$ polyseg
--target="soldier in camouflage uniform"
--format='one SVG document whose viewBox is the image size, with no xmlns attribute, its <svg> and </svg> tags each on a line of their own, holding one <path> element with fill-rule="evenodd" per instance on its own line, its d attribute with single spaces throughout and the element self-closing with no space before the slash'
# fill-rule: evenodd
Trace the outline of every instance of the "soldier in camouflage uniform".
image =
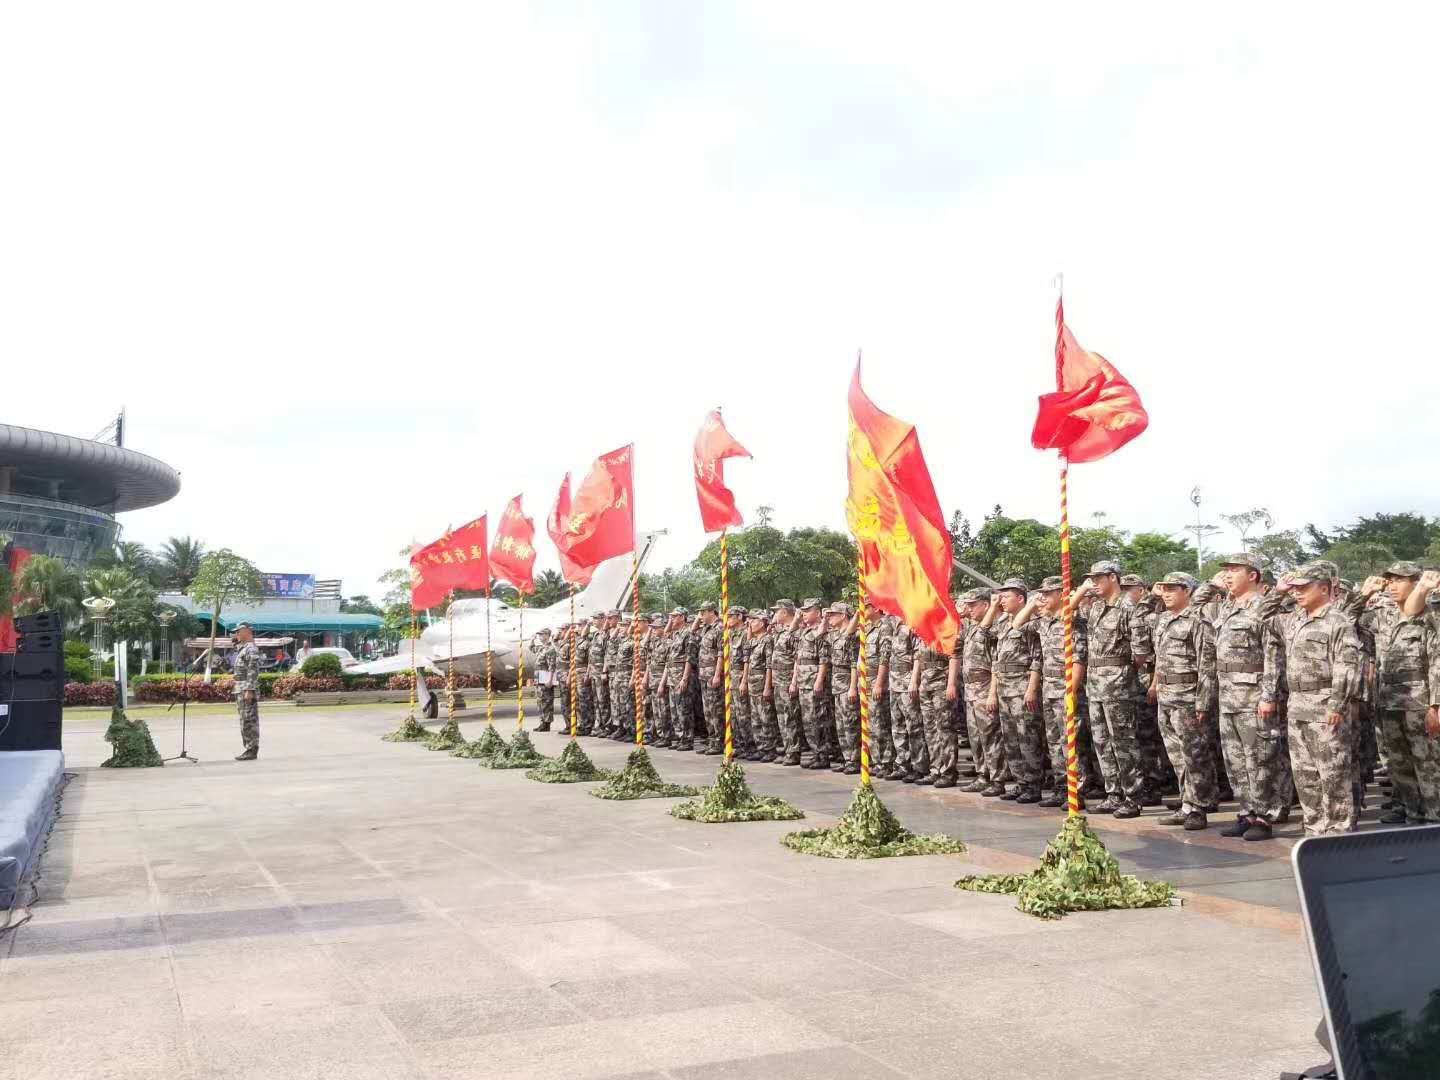
<svg viewBox="0 0 1440 1080">
<path fill-rule="evenodd" d="M 770 762 L 777 760 L 778 727 L 771 688 L 769 671 L 773 642 L 769 629 L 769 615 L 765 610 L 757 608 L 749 613 L 748 634 L 746 644 L 746 658 L 741 682 L 746 686 L 755 750 L 755 761 Z"/>
<path fill-rule="evenodd" d="M 748 688 L 744 678 L 749 646 L 748 609 L 739 605 L 732 605 L 728 613 L 726 632 L 730 647 L 730 683 L 732 740 L 735 756 L 743 760 L 756 760 L 754 734 L 752 730 Z"/>
<path fill-rule="evenodd" d="M 794 601 L 782 598 L 775 605 L 772 625 L 767 686 L 779 731 L 781 763 L 786 766 L 799 766 L 801 762 L 802 727 L 799 699 L 791 688 L 799 642 L 799 620 Z"/>
<path fill-rule="evenodd" d="M 540 719 L 534 731 L 549 731 L 554 720 L 556 667 L 558 660 L 558 651 L 551 639 L 550 628 L 542 628 L 531 641 L 530 650 L 535 675 L 537 704 Z"/>
<path fill-rule="evenodd" d="M 1136 743 L 1139 755 L 1139 765 L 1145 780 L 1145 793 L 1141 805 L 1160 805 L 1162 793 L 1179 791 L 1178 780 L 1171 766 L 1159 725 L 1158 706 L 1149 695 L 1153 678 L 1153 668 L 1141 663 L 1136 670 Z M 1125 574 L 1120 578 L 1125 599 L 1135 607 L 1131 619 L 1137 630 L 1136 640 L 1150 641 L 1155 624 L 1162 610 L 1158 597 L 1139 575 Z M 1143 636 L 1138 631 L 1143 625 L 1145 632 Z"/>
<path fill-rule="evenodd" d="M 1360 697 L 1363 674 L 1359 639 L 1353 624 L 1332 602 L 1335 585 L 1328 568 L 1314 561 L 1285 576 L 1278 588 L 1293 594 L 1297 606 L 1280 624 L 1285 644 L 1285 678 L 1289 693 L 1288 715 L 1295 786 L 1300 799 L 1307 834 L 1354 831 L 1358 814 L 1352 786 L 1353 777 L 1352 712 Z"/>
<path fill-rule="evenodd" d="M 976 779 L 961 790 L 996 798 L 1005 794 L 1010 777 L 998 711 L 989 707 L 989 691 L 993 673 L 993 654 L 989 631 L 980 625 L 989 611 L 992 594 L 988 588 L 980 587 L 968 591 L 959 597 L 964 618 L 961 641 L 958 647 L 960 654 L 959 689 L 963 690 L 969 721 L 968 728 L 972 755 L 977 771 Z"/>
<path fill-rule="evenodd" d="M 581 619 L 577 626 L 576 651 L 576 684 L 579 708 L 577 734 L 590 736 L 594 727 L 595 707 L 594 685 L 590 677 L 589 657 L 595 640 L 595 630 L 589 619 Z"/>
<path fill-rule="evenodd" d="M 556 675 L 562 724 L 562 728 L 568 732 L 570 724 L 570 706 L 569 657 L 574 647 L 574 627 L 570 624 L 564 624 L 559 629 L 556 641 Z"/>
<path fill-rule="evenodd" d="M 1120 818 L 1138 818 L 1145 785 L 1136 738 L 1137 654 L 1142 668 L 1148 664 L 1148 633 L 1143 627 L 1132 627 L 1133 606 L 1121 595 L 1119 564 L 1109 559 L 1095 563 L 1074 596 L 1075 618 L 1084 622 L 1089 645 L 1086 686 L 1092 737 L 1105 785 L 1106 800 L 1091 808 L 1092 812 L 1111 813 Z M 1137 650 L 1134 638 L 1138 635 L 1147 642 Z"/>
<path fill-rule="evenodd" d="M 890 697 L 886 683 L 880 679 L 881 669 L 887 666 L 892 630 L 893 619 L 882 615 L 872 601 L 866 604 L 865 669 L 868 682 L 870 743 L 869 752 L 873 776 L 886 777 L 893 767 L 895 751 L 892 741 L 892 727 Z"/>
<path fill-rule="evenodd" d="M 707 743 L 703 752 L 711 756 L 724 753 L 725 695 L 723 679 L 724 627 L 718 615 L 717 605 L 708 601 L 699 607 L 698 665 L 707 738 Z"/>
<path fill-rule="evenodd" d="M 258 713 L 260 654 L 253 640 L 253 630 L 248 623 L 241 622 L 235 629 L 234 685 L 240 722 L 243 751 L 234 758 L 238 761 L 254 760 L 258 758 L 259 738 L 259 722 Z"/>
<path fill-rule="evenodd" d="M 594 705 L 594 721 L 591 733 L 597 737 L 609 735 L 610 703 L 608 683 L 606 677 L 607 653 L 611 646 L 610 633 L 610 612 L 603 612 L 592 625 L 587 669 L 592 688 Z"/>
<path fill-rule="evenodd" d="M 803 767 L 814 769 L 828 768 L 830 763 L 828 741 L 822 730 L 828 722 L 827 708 L 828 688 L 822 681 L 824 664 L 828 662 L 828 647 L 821 612 L 821 601 L 817 598 L 807 598 L 801 605 L 802 626 L 799 632 L 792 684 L 793 692 L 798 699 L 805 738 L 811 749 L 811 761 Z"/>
<path fill-rule="evenodd" d="M 1261 592 L 1263 565 L 1259 557 L 1244 551 L 1227 558 L 1223 572 L 1227 596 L 1212 603 L 1204 585 L 1194 591 L 1191 603 L 1200 603 L 1214 631 L 1221 745 L 1239 810 L 1236 822 L 1220 831 L 1221 835 L 1258 841 L 1272 838 L 1272 826 L 1288 814 L 1288 766 L 1280 704 L 1283 665 L 1283 640 L 1275 622 L 1276 608 Z"/>
<path fill-rule="evenodd" d="M 661 691 L 669 698 L 671 730 L 670 746 L 675 750 L 688 752 L 695 749 L 694 715 L 691 706 L 691 690 L 698 676 L 698 638 L 689 625 L 689 612 L 682 607 L 671 611 L 667 631 L 665 673 Z"/>
<path fill-rule="evenodd" d="M 1017 628 L 1033 625 L 1037 635 L 1041 664 L 1043 713 L 1053 782 L 1053 791 L 1037 804 L 1048 808 L 1068 806 L 1066 689 L 1062 578 L 1053 576 L 1044 579 L 1034 597 L 1014 620 Z M 1072 628 L 1076 687 L 1083 683 L 1088 648 L 1083 622 L 1074 622 Z M 1080 723 L 1077 699 L 1077 752 L 1080 787 L 1084 788 L 1092 782 L 1087 757 L 1079 752 L 1078 730 Z"/>
<path fill-rule="evenodd" d="M 890 706 L 894 760 L 886 778 L 912 784 L 929 775 L 929 757 L 923 718 L 920 710 L 918 685 L 912 690 L 911 685 L 916 656 L 921 644 L 919 637 L 898 618 L 892 624 L 888 648 L 882 653 L 877 679 L 886 688 Z"/>
<path fill-rule="evenodd" d="M 1379 820 L 1386 824 L 1417 824 L 1440 821 L 1440 744 L 1427 734 L 1427 714 L 1436 698 L 1432 696 L 1431 663 L 1432 637 L 1423 618 L 1406 615 L 1404 608 L 1421 577 L 1421 567 L 1412 561 L 1392 563 L 1381 578 L 1367 580 L 1362 590 L 1366 596 L 1376 596 L 1380 588 L 1384 588 L 1385 603 L 1373 603 L 1367 615 L 1373 629 L 1378 655 L 1377 703 L 1382 737 L 1395 806 Z"/>
<path fill-rule="evenodd" d="M 649 616 L 649 626 L 644 643 L 644 664 L 647 704 L 645 720 L 646 742 L 660 748 L 668 747 L 671 741 L 670 704 L 663 687 L 667 668 L 668 652 L 666 636 L 666 618 L 657 612 Z"/>
<path fill-rule="evenodd" d="M 1032 628 L 1015 623 L 1027 600 L 1028 588 L 1023 578 L 1008 578 L 992 597 L 990 608 L 981 623 L 988 635 L 992 651 L 992 677 L 987 704 L 998 711 L 1009 767 L 1015 783 L 1002 797 L 1020 803 L 1039 803 L 1045 768 L 1043 722 L 1040 713 L 1041 659 L 1038 638 Z"/>
<path fill-rule="evenodd" d="M 1158 820 L 1161 825 L 1183 826 L 1189 832 L 1207 828 L 1207 811 L 1218 802 L 1216 767 L 1209 736 L 1209 720 L 1218 703 L 1215 670 L 1214 629 L 1206 618 L 1190 601 L 1196 579 L 1182 572 L 1171 572 L 1158 583 L 1165 612 L 1157 619 L 1153 633 L 1155 668 L 1150 693 L 1158 705 L 1160 727 L 1172 765 L 1180 779 L 1182 799 L 1180 809 Z"/>
<path fill-rule="evenodd" d="M 829 626 L 826 637 L 828 648 L 827 670 L 833 711 L 834 724 L 831 771 L 859 774 L 859 731 L 858 662 L 859 656 L 858 619 L 845 602 L 835 602 L 828 611 Z"/>
<path fill-rule="evenodd" d="M 615 741 L 625 742 L 634 740 L 636 699 L 635 694 L 636 644 L 632 616 L 628 612 L 617 616 L 606 657 L 606 681 L 610 689 L 611 712 L 608 735 Z"/>
<path fill-rule="evenodd" d="M 917 646 L 910 685 L 918 692 L 918 703 L 924 726 L 930 768 L 928 775 L 915 780 L 916 785 L 954 786 L 958 773 L 958 736 L 955 703 L 949 699 L 948 693 L 954 684 L 951 665 L 958 666 L 957 659 L 921 641 Z"/>
</svg>

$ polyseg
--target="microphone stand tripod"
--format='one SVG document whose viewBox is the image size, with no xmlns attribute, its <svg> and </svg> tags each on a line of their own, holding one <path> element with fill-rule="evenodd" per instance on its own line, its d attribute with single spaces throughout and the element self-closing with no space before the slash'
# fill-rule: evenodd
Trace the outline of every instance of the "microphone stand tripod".
<svg viewBox="0 0 1440 1080">
<path fill-rule="evenodd" d="M 194 764 L 199 763 L 199 759 L 189 754 L 186 749 L 188 694 L 189 679 L 193 669 L 194 661 L 190 664 L 181 666 L 182 678 L 182 695 L 181 699 L 182 713 L 182 724 L 181 747 L 179 754 L 162 760 L 168 762 L 182 759 Z M 167 713 L 173 710 L 174 704 L 173 700 L 167 708 Z"/>
</svg>

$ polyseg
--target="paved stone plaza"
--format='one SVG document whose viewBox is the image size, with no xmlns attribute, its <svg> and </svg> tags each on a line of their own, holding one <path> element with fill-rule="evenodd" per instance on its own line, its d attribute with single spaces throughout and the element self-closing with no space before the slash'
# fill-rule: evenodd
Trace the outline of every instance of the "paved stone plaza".
<svg viewBox="0 0 1440 1080">
<path fill-rule="evenodd" d="M 1141 821 L 1094 823 L 1129 871 L 1175 882 L 1191 902 L 1173 909 L 1076 915 L 1048 924 L 1013 911 L 1013 898 L 961 893 L 951 883 L 964 872 L 1027 869 L 1061 822 L 1058 814 L 956 794 L 881 783 L 879 791 L 908 827 L 961 835 L 970 855 L 844 862 L 795 855 L 776 842 L 794 823 L 695 825 L 668 816 L 670 801 L 600 802 L 582 785 L 550 786 L 379 737 L 404 710 L 376 707 L 262 710 L 262 759 L 239 764 L 236 722 L 208 715 L 190 723 L 190 747 L 203 763 L 123 772 L 101 771 L 103 720 L 66 721 L 69 784 L 30 922 L 0 940 L 0 1075 L 31 1080 L 245 1077 L 405 1080 L 412 1077 L 826 1078 L 860 1076 L 1259 1080 L 1315 1063 L 1316 992 L 1293 911 L 1286 846 L 1178 836 Z M 747 764 L 751 786 L 801 805 L 814 825 L 830 824 L 853 792 L 853 777 Z M 668 780 L 706 782 L 719 760 L 660 751 L 653 756 Z M 178 715 L 146 710 L 162 753 L 178 749 Z M 629 747 L 588 738 L 581 743 L 600 765 L 620 766 Z M 562 737 L 535 734 L 541 752 L 558 753 Z"/>
</svg>

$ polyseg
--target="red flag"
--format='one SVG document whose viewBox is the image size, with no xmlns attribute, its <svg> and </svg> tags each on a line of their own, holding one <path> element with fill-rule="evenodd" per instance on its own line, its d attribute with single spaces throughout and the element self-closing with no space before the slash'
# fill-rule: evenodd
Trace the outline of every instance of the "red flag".
<svg viewBox="0 0 1440 1080">
<path fill-rule="evenodd" d="M 522 593 L 531 594 L 535 591 L 533 573 L 536 552 L 534 546 L 534 521 L 524 515 L 521 504 L 523 496 L 517 495 L 506 505 L 489 559 L 497 577 L 508 582 Z"/>
<path fill-rule="evenodd" d="M 959 614 L 949 593 L 951 570 L 951 539 L 913 426 L 880 411 L 863 392 L 858 361 L 848 398 L 850 416 L 848 450 L 849 493 L 846 504 L 847 519 L 861 556 L 861 574 L 868 598 L 881 610 L 899 617 L 929 645 L 953 655 L 959 627 Z"/>
<path fill-rule="evenodd" d="M 707 415 L 696 437 L 694 448 L 694 468 L 696 489 L 704 531 L 708 533 L 743 524 L 743 518 L 736 506 L 733 494 L 725 485 L 723 474 L 723 459 L 734 457 L 751 457 L 748 451 L 735 440 L 725 427 L 720 412 L 717 408 Z"/>
<path fill-rule="evenodd" d="M 1039 408 L 1032 434 L 1032 445 L 1038 449 L 1057 448 L 1072 464 L 1101 460 L 1144 431 L 1149 418 L 1134 387 L 1102 355 L 1082 350 L 1064 321 L 1063 300 L 1057 302 L 1056 374 L 1057 392 L 1040 396 Z"/>
<path fill-rule="evenodd" d="M 633 492 L 633 443 L 597 458 L 576 494 L 566 529 L 570 541 L 565 552 L 573 562 L 582 567 L 593 568 L 608 559 L 633 551 L 635 547 Z"/>
<path fill-rule="evenodd" d="M 569 583 L 578 586 L 588 585 L 593 573 L 593 567 L 580 567 L 569 558 L 568 551 L 571 540 L 568 529 L 571 513 L 570 476 L 567 472 L 563 480 L 554 505 L 547 521 L 547 532 L 557 549 L 563 578 Z"/>
<path fill-rule="evenodd" d="M 491 578 L 487 546 L 487 517 L 483 515 L 413 553 L 410 560 L 412 569 L 412 610 L 421 610 L 438 605 L 451 592 L 458 589 L 481 590 L 488 588 Z"/>
<path fill-rule="evenodd" d="M 14 604 L 20 599 L 18 591 L 18 580 L 21 569 L 30 558 L 31 552 L 8 543 L 4 549 L 5 556 L 0 566 L 0 654 L 14 654 L 18 647 L 18 637 L 13 617 Z"/>
</svg>

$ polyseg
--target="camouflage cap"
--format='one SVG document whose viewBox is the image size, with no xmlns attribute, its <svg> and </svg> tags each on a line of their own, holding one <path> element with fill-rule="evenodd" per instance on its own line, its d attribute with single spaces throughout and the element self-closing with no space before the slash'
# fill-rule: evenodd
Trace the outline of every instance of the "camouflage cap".
<svg viewBox="0 0 1440 1080">
<path fill-rule="evenodd" d="M 1086 576 L 1091 577 L 1110 574 L 1121 576 L 1124 572 L 1119 562 L 1112 560 L 1101 560 L 1094 563 Z"/>
<path fill-rule="evenodd" d="M 849 604 L 843 601 L 837 601 L 827 609 L 827 613 L 832 614 L 836 614 L 848 617 L 853 614 L 853 610 Z"/>
<path fill-rule="evenodd" d="M 731 605 L 728 610 L 728 616 L 739 616 L 743 617 L 748 614 L 747 610 L 744 606 L 738 605 Z"/>
<path fill-rule="evenodd" d="M 656 614 L 649 620 L 652 627 L 663 627 L 666 625 L 667 619 L 661 614 Z"/>
<path fill-rule="evenodd" d="M 1324 568 L 1328 577 L 1336 580 L 1340 579 L 1340 571 L 1338 565 L 1333 561 L 1326 559 L 1314 560 L 1314 565 Z"/>
<path fill-rule="evenodd" d="M 1140 575 L 1131 573 L 1127 573 L 1120 577 L 1120 585 L 1123 587 L 1145 587 L 1146 583 Z"/>
<path fill-rule="evenodd" d="M 678 606 L 670 612 L 671 617 L 675 616 L 688 617 L 690 613 L 684 606 Z"/>
<path fill-rule="evenodd" d="M 1044 592 L 1060 591 L 1063 587 L 1063 577 L 1051 575 L 1043 579 L 1039 586 L 1037 591 Z"/>
<path fill-rule="evenodd" d="M 802 610 L 809 609 L 817 609 L 823 607 L 823 601 L 819 598 L 811 597 L 813 598 L 806 598 L 800 606 Z"/>
<path fill-rule="evenodd" d="M 1019 577 L 1009 577 L 1004 580 L 997 591 L 1012 590 L 1018 591 L 1022 593 L 1028 593 L 1029 589 L 1023 578 Z"/>
<path fill-rule="evenodd" d="M 772 610 L 782 610 L 795 611 L 797 606 L 793 600 L 782 598 L 774 603 Z"/>
<path fill-rule="evenodd" d="M 234 625 L 233 629 L 234 633 L 240 630 L 253 630 L 252 624 L 247 621 L 242 621 Z"/>
<path fill-rule="evenodd" d="M 1156 584 L 1182 587 L 1188 590 L 1193 590 L 1197 584 L 1196 579 L 1191 575 L 1182 571 L 1173 571 L 1163 576 Z"/>
<path fill-rule="evenodd" d="M 1339 578 L 1337 582 L 1339 590 L 1346 593 L 1354 591 L 1355 587 L 1354 583 L 1348 579 Z"/>
<path fill-rule="evenodd" d="M 767 623 L 770 619 L 770 614 L 765 608 L 755 608 L 749 612 L 748 617 L 751 620 L 756 620 Z"/>
<path fill-rule="evenodd" d="M 1330 581 L 1332 577 L 1330 570 L 1330 564 L 1322 560 L 1317 560 L 1302 565 L 1291 573 L 1291 583 L 1295 585 L 1304 585 L 1319 581 Z"/>
<path fill-rule="evenodd" d="M 718 605 L 713 601 L 703 601 L 698 607 L 697 611 L 702 613 L 705 612 L 718 612 Z"/>
<path fill-rule="evenodd" d="M 1384 572 L 1383 576 L 1397 578 L 1417 578 L 1422 574 L 1422 569 L 1418 563 L 1406 560 L 1402 560 L 1391 564 Z"/>
<path fill-rule="evenodd" d="M 973 588 L 960 595 L 959 600 L 962 603 L 988 603 L 992 594 L 990 588 L 981 586 Z"/>
<path fill-rule="evenodd" d="M 1222 565 L 1226 567 L 1235 566 L 1250 568 L 1263 573 L 1265 566 L 1264 560 L 1256 554 L 1251 552 L 1240 552 L 1227 556 L 1224 560 Z"/>
</svg>

